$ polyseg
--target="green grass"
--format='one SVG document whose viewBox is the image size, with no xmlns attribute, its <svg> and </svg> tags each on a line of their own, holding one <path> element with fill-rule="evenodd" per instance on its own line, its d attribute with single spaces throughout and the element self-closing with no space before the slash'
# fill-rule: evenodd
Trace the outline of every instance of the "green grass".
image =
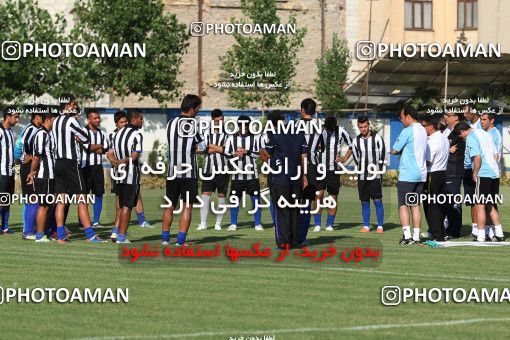
<svg viewBox="0 0 510 340">
<path fill-rule="evenodd" d="M 358 233 L 361 219 L 361 211 L 356 189 L 342 188 L 335 232 L 309 233 L 310 243 L 324 249 L 335 238 L 354 243 L 374 239 L 381 240 L 383 251 L 381 264 L 376 267 L 347 268 L 325 264 L 279 265 L 274 262 L 261 260 L 231 264 L 218 262 L 210 265 L 177 265 L 163 261 L 155 265 L 132 265 L 119 263 L 117 247 L 111 244 L 88 245 L 82 240 L 83 234 L 73 225 L 77 240 L 67 245 L 35 243 L 21 240 L 20 207 L 15 205 L 11 212 L 11 223 L 17 234 L 0 237 L 0 287 L 129 287 L 129 304 L 0 304 L 1 338 L 73 338 L 90 337 L 161 338 L 169 337 L 178 338 L 193 337 L 226 339 L 230 337 L 276 335 L 276 339 L 296 339 L 307 338 L 324 339 L 382 337 L 401 338 L 501 338 L 507 336 L 510 325 L 510 306 L 506 304 L 407 303 L 396 307 L 384 307 L 380 301 L 380 289 L 387 284 L 408 287 L 475 287 L 510 287 L 509 248 L 480 248 L 470 247 L 439 249 L 416 246 L 402 246 L 398 244 L 401 234 L 397 216 L 395 188 L 384 188 L 387 231 L 383 235 Z M 240 215 L 241 228 L 234 232 L 208 230 L 204 232 L 195 231 L 199 216 L 196 210 L 189 236 L 191 242 L 249 242 L 259 238 L 266 246 L 274 246 L 274 231 L 271 227 L 269 211 L 262 213 L 266 230 L 258 233 L 251 228 L 246 212 Z M 160 233 L 160 203 L 162 191 L 143 191 L 146 216 L 156 228 L 144 230 L 138 227 L 134 213 L 130 233 L 130 240 L 158 240 Z M 113 214 L 113 196 L 105 197 L 102 223 L 111 225 Z M 509 228 L 508 205 L 500 208 L 503 226 Z M 443 322 L 479 319 L 509 319 L 489 322 L 447 323 Z M 356 329 L 351 327 L 366 325 L 395 325 L 388 328 Z M 464 209 L 464 234 L 469 234 L 468 210 Z M 76 215 L 73 210 L 68 220 L 75 223 Z M 509 187 L 502 187 L 502 193 L 510 196 Z M 171 229 L 174 240 L 176 228 L 175 222 Z M 224 221 L 225 226 L 230 219 L 226 214 Z M 105 229 L 100 235 L 108 236 Z"/>
</svg>

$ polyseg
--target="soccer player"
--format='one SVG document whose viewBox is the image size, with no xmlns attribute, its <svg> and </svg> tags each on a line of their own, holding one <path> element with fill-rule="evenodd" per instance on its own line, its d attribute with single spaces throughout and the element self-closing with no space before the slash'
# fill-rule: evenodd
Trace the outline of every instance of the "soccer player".
<svg viewBox="0 0 510 340">
<path fill-rule="evenodd" d="M 196 151 L 204 151 L 206 147 L 202 137 L 196 129 L 190 133 L 187 126 L 194 125 L 196 122 L 195 118 L 198 113 L 202 103 L 201 99 L 197 95 L 187 94 L 183 99 L 181 105 L 181 114 L 168 122 L 166 129 L 168 152 L 168 169 L 166 185 L 166 198 L 171 201 L 171 206 L 164 209 L 162 220 L 162 243 L 165 247 L 170 241 L 170 235 L 169 231 L 172 223 L 174 210 L 177 206 L 180 198 L 183 205 L 179 225 L 179 230 L 176 241 L 176 245 L 186 245 L 186 238 L 190 225 L 192 214 L 192 205 L 197 202 L 198 188 L 198 168 L 196 156 Z"/>
<path fill-rule="evenodd" d="M 358 175 L 358 193 L 362 208 L 363 226 L 359 231 L 365 233 L 370 232 L 370 217 L 371 213 L 370 200 L 372 199 L 375 207 L 378 224 L 376 231 L 378 233 L 383 233 L 384 215 L 384 208 L 382 200 L 382 183 L 380 174 L 376 174 L 374 179 L 367 179 L 375 176 L 368 172 L 370 166 L 380 172 L 383 168 L 386 155 L 386 150 L 384 142 L 380 135 L 371 131 L 370 126 L 370 122 L 367 116 L 360 116 L 357 122 L 360 133 L 352 142 L 352 154 L 358 171 L 364 171 Z"/>
<path fill-rule="evenodd" d="M 410 106 L 404 106 L 400 111 L 399 116 L 401 121 L 405 127 L 398 137 L 393 147 L 392 154 L 396 155 L 400 155 L 399 170 L 399 176 L 397 184 L 399 217 L 403 230 L 403 237 L 400 241 L 400 244 L 411 244 L 420 242 L 420 236 L 421 214 L 418 196 L 422 194 L 427 175 L 426 162 L 426 157 L 427 135 L 425 129 L 418 121 L 418 112 Z M 409 206 L 412 214 L 413 232 L 411 236 Z"/>
<path fill-rule="evenodd" d="M 58 243 L 63 243 L 68 242 L 65 227 L 65 205 L 68 195 L 78 195 L 78 211 L 79 219 L 84 228 L 87 243 L 96 243 L 107 242 L 96 235 L 91 225 L 88 209 L 84 195 L 86 194 L 86 187 L 80 165 L 81 161 L 81 148 L 80 144 L 88 142 L 87 133 L 79 123 L 76 118 L 79 109 L 74 96 L 68 94 L 60 97 L 66 99 L 61 104 L 61 115 L 54 120 L 52 130 L 56 145 L 55 152 L 55 191 L 60 197 L 56 204 L 55 215 L 57 226 Z M 97 147 L 97 145 L 91 144 L 91 147 Z"/>
<path fill-rule="evenodd" d="M 473 172 L 471 159 L 468 155 L 468 150 L 466 147 L 465 151 L 464 162 L 464 170 L 463 183 L 464 195 L 470 197 L 466 201 L 466 205 L 471 207 L 472 235 L 476 237 L 478 230 L 476 212 L 477 211 L 472 203 L 476 184 L 473 180 Z M 481 129 L 480 119 L 473 104 L 464 105 L 463 109 L 464 115 L 468 124 L 474 129 Z M 459 230 L 459 234 L 452 235 L 457 237 L 460 236 L 460 228 Z"/>
<path fill-rule="evenodd" d="M 450 144 L 448 138 L 441 132 L 440 127 L 439 117 L 427 115 L 422 119 L 422 124 L 428 136 L 426 152 L 427 170 L 427 179 L 424 192 L 428 194 L 431 199 L 439 199 L 439 195 L 444 195 L 446 192 L 446 172 L 448 161 Z M 424 208 L 425 215 L 429 229 L 426 236 L 437 241 L 445 241 L 446 234 L 443 223 L 443 212 L 442 205 L 433 201 L 432 203 L 425 201 Z"/>
<path fill-rule="evenodd" d="M 449 143 L 449 153 L 448 162 L 446 170 L 446 179 L 445 188 L 446 194 L 452 197 L 461 194 L 461 184 L 463 179 L 464 173 L 465 142 L 460 135 L 459 124 L 464 118 L 462 113 L 453 111 L 445 114 L 445 119 L 450 131 L 447 136 Z M 462 224 L 462 204 L 458 204 L 453 202 L 447 202 L 444 206 L 444 211 L 446 215 L 448 223 L 448 229 L 446 230 L 449 238 L 459 237 Z"/>
<path fill-rule="evenodd" d="M 22 194 L 27 197 L 35 193 L 32 185 L 27 184 L 27 178 L 30 172 L 32 160 L 32 142 L 37 131 L 42 124 L 42 117 L 45 111 L 49 111 L 50 109 L 46 107 L 34 106 L 31 113 L 31 121 L 24 129 L 21 135 L 22 154 L 20 158 L 20 173 Z M 24 204 L 23 227 L 22 239 L 31 240 L 35 240 L 35 225 L 38 208 L 38 203 L 33 204 L 28 202 Z"/>
<path fill-rule="evenodd" d="M 202 199 L 204 203 L 200 210 L 200 224 L 196 230 L 204 230 L 208 227 L 206 223 L 211 201 L 211 193 L 217 191 L 218 201 L 218 205 L 224 205 L 226 201 L 225 197 L 228 189 L 229 175 L 225 173 L 221 174 L 215 172 L 228 170 L 228 165 L 225 153 L 225 146 L 228 135 L 223 130 L 222 126 L 224 121 L 223 113 L 220 109 L 216 109 L 211 112 L 211 121 L 212 127 L 208 129 L 204 137 L 207 148 L 204 152 L 206 155 L 204 173 L 205 177 L 213 177 L 210 179 L 204 179 L 202 182 Z M 221 224 L 224 213 L 216 215 L 215 230 L 221 230 Z"/>
<path fill-rule="evenodd" d="M 122 244 L 131 242 L 127 238 L 127 232 L 131 215 L 131 211 L 136 205 L 140 189 L 140 180 L 141 174 L 139 158 L 143 151 L 143 138 L 139 129 L 144 125 L 143 113 L 137 109 L 133 109 L 128 111 L 128 119 L 129 123 L 115 133 L 113 137 L 113 146 L 109 158 L 115 168 L 115 176 L 121 179 L 116 179 L 120 211 L 118 227 L 118 232 L 116 239 L 116 243 Z M 113 150 L 113 158 L 111 155 Z M 112 234 L 111 238 L 114 238 Z"/>
<path fill-rule="evenodd" d="M 303 244 L 299 222 L 299 208 L 295 206 L 295 202 L 299 200 L 300 193 L 302 188 L 308 186 L 306 174 L 304 175 L 307 159 L 307 145 L 305 137 L 303 133 L 290 133 L 286 134 L 276 133 L 268 136 L 268 140 L 265 145 L 265 149 L 270 156 L 270 165 L 272 169 L 276 170 L 279 165 L 288 164 L 288 172 L 282 171 L 276 174 L 272 174 L 271 183 L 271 197 L 276 213 L 276 217 L 275 232 L 277 247 L 284 249 L 287 247 L 297 248 Z M 277 124 L 279 121 L 285 124 L 285 118 L 281 111 L 272 111 L 268 117 L 272 122 Z M 292 206 L 280 206 L 279 201 L 282 197 Z M 302 168 L 299 171 L 300 175 L 298 178 L 298 168 Z"/>
<path fill-rule="evenodd" d="M 230 195 L 238 198 L 240 203 L 242 202 L 244 193 L 250 196 L 254 208 L 258 204 L 260 188 L 257 165 L 256 161 L 259 157 L 259 137 L 250 133 L 249 126 L 251 120 L 248 116 L 242 115 L 237 120 L 239 130 L 237 134 L 229 137 L 226 154 L 231 157 L 238 157 L 235 163 L 238 168 L 249 173 L 241 174 L 233 174 L 231 182 L 231 190 Z M 240 207 L 238 206 L 230 209 L 231 224 L 227 230 L 233 231 L 237 229 L 237 221 Z M 254 218 L 255 230 L 260 231 L 264 230 L 261 224 L 261 209 L 257 208 L 254 214 Z"/>
<path fill-rule="evenodd" d="M 107 138 L 104 132 L 99 129 L 101 121 L 101 117 L 99 113 L 96 109 L 91 109 L 87 111 L 87 120 L 88 124 L 85 127 L 89 142 L 82 144 L 83 149 L 82 156 L 82 170 L 86 185 L 86 189 L 87 193 L 92 192 L 95 196 L 93 207 L 93 215 L 94 213 L 92 228 L 100 228 L 99 222 L 102 209 L 104 190 L 104 173 L 102 161 L 102 155 L 107 152 L 108 148 L 107 142 Z M 92 143 L 96 147 L 91 147 Z"/>
<path fill-rule="evenodd" d="M 486 237 L 485 232 L 486 214 L 490 215 L 491 219 L 494 224 L 495 237 L 491 240 L 498 243 L 505 240 L 496 204 L 494 203 L 499 192 L 499 184 L 500 170 L 498 162 L 498 154 L 492 138 L 487 132 L 482 129 L 475 129 L 467 125 L 463 125 L 460 129 L 462 138 L 466 139 L 466 147 L 468 150 L 468 155 L 472 163 L 473 175 L 473 180 L 476 184 L 474 198 L 474 207 L 476 213 L 478 232 L 475 241 L 480 242 L 485 242 Z"/>
<path fill-rule="evenodd" d="M 324 123 L 324 128 L 322 132 L 319 136 L 314 136 L 315 140 L 312 144 L 311 154 L 319 153 L 320 158 L 319 163 L 323 165 L 326 173 L 324 180 L 317 180 L 318 177 L 323 176 L 318 171 L 314 171 L 310 178 L 317 189 L 319 193 L 316 197 L 316 205 L 323 199 L 325 189 L 336 202 L 340 186 L 340 176 L 334 172 L 339 170 L 338 162 L 343 163 L 348 160 L 352 153 L 351 146 L 352 142 L 351 138 L 345 129 L 341 126 L 337 126 L 337 122 L 335 116 L 327 116 Z M 334 231 L 333 226 L 338 206 L 336 204 L 334 208 L 328 208 L 328 213 L 325 231 Z M 314 222 L 315 226 L 313 231 L 318 233 L 321 229 L 321 219 L 322 209 L 319 210 L 314 217 Z M 344 156 L 340 156 L 343 144 L 347 145 L 348 149 Z"/>
<path fill-rule="evenodd" d="M 498 165 L 501 166 L 502 150 L 503 149 L 502 144 L 502 136 L 498 129 L 494 125 L 495 118 L 495 114 L 493 113 L 482 112 L 482 115 L 480 116 L 480 120 L 482 128 L 492 136 L 495 147 L 498 154 Z M 494 239 L 494 227 L 490 220 L 490 215 L 487 219 L 488 224 L 485 229 L 486 233 L 486 239 Z"/>
<path fill-rule="evenodd" d="M 35 242 L 44 243 L 52 241 L 45 235 L 45 231 L 49 213 L 49 209 L 54 199 L 50 201 L 50 196 L 55 196 L 55 142 L 51 132 L 53 123 L 57 116 L 48 110 L 43 116 L 42 128 L 38 129 L 33 139 L 33 153 L 30 170 L 26 180 L 27 185 L 31 186 L 36 194 L 40 197 L 36 217 L 36 229 Z M 47 233 L 50 234 L 49 230 Z"/>
<path fill-rule="evenodd" d="M 12 195 L 14 192 L 15 185 L 14 172 L 14 138 L 11 128 L 16 125 L 19 119 L 19 111 L 14 107 L 7 107 L 4 112 L 2 124 L 0 126 L 0 193 Z M 10 205 L 6 205 L 1 207 L 0 211 L 2 227 L 2 233 L 5 235 L 14 233 L 9 228 L 9 223 Z"/>
</svg>

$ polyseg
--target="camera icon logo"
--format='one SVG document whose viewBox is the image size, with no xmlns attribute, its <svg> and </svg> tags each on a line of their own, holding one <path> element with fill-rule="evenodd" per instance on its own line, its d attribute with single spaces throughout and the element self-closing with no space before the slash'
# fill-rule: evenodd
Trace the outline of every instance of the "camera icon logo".
<svg viewBox="0 0 510 340">
<path fill-rule="evenodd" d="M 376 45 L 373 41 L 363 40 L 362 41 L 358 41 L 356 45 L 356 58 L 361 61 L 371 61 L 375 59 L 376 57 Z"/>
<path fill-rule="evenodd" d="M 178 136 L 180 137 L 187 138 L 191 138 L 195 136 L 197 131 L 197 125 L 195 119 L 191 118 L 180 118 L 178 122 L 177 131 L 178 129 Z"/>
<path fill-rule="evenodd" d="M 7 206 L 9 206 L 11 203 L 11 195 L 8 193 L 0 193 L 0 207 Z"/>
<path fill-rule="evenodd" d="M 384 286 L 381 290 L 381 303 L 386 306 L 395 306 L 400 304 L 401 302 L 401 291 L 400 287 L 396 286 Z"/>
<path fill-rule="evenodd" d="M 17 41 L 4 41 L 3 43 L 2 41 L 1 49 L 2 59 L 8 61 L 15 60 L 19 60 L 21 56 L 21 44 Z"/>
<path fill-rule="evenodd" d="M 190 33 L 192 36 L 199 37 L 204 35 L 204 23 L 202 22 L 192 22 L 190 25 Z"/>
<path fill-rule="evenodd" d="M 410 192 L 412 193 L 406 193 L 405 196 L 405 205 L 410 206 L 417 206 L 419 203 L 419 195 L 418 193 L 414 193 Z"/>
</svg>

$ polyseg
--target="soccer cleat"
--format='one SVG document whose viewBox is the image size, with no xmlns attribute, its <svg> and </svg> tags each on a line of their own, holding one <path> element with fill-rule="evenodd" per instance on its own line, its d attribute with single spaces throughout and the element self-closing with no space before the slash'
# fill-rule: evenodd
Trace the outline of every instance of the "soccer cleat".
<svg viewBox="0 0 510 340">
<path fill-rule="evenodd" d="M 330 225 L 326 227 L 325 230 L 328 231 L 333 231 L 334 230 L 332 226 Z"/>
<path fill-rule="evenodd" d="M 57 243 L 62 244 L 70 243 L 70 240 L 66 238 L 66 239 L 63 240 L 59 239 L 58 238 Z"/>
<path fill-rule="evenodd" d="M 493 236 L 491 240 L 493 242 L 503 242 L 505 241 L 505 237 L 503 236 L 504 237 Z"/>
<path fill-rule="evenodd" d="M 99 236 L 96 235 L 92 237 L 92 238 L 84 240 L 88 243 L 105 243 L 109 241 L 105 240 L 104 240 L 99 237 Z"/>
<path fill-rule="evenodd" d="M 410 238 L 408 239 L 402 238 L 399 242 L 400 244 L 405 245 L 410 244 L 414 244 L 415 242 L 414 240 Z"/>
<path fill-rule="evenodd" d="M 359 231 L 361 233 L 368 233 L 370 232 L 370 228 L 366 227 L 363 226 Z"/>
<path fill-rule="evenodd" d="M 66 225 L 65 228 L 65 229 L 67 237 L 69 238 L 73 236 L 73 234 L 67 227 Z"/>
<path fill-rule="evenodd" d="M 3 229 L 3 235 L 10 235 L 15 233 L 15 232 L 9 229 L 5 229 L 4 231 Z"/>
<path fill-rule="evenodd" d="M 196 230 L 206 230 L 207 228 L 207 226 L 205 225 L 200 224 L 197 228 Z"/>
<path fill-rule="evenodd" d="M 237 225 L 233 224 L 232 224 L 226 229 L 230 231 L 235 231 L 237 229 Z"/>
<path fill-rule="evenodd" d="M 261 226 L 263 225 L 256 225 L 255 228 L 256 231 L 262 231 L 265 229 Z"/>
<path fill-rule="evenodd" d="M 413 237 L 413 242 L 416 244 L 422 243 L 421 239 L 414 239 Z"/>
<path fill-rule="evenodd" d="M 117 235 L 118 237 L 117 233 L 112 233 L 110 236 L 110 238 L 112 242 L 116 242 L 117 240 Z"/>
<path fill-rule="evenodd" d="M 28 235 L 22 234 L 22 239 L 25 240 L 36 240 L 36 236 L 32 234 L 30 235 Z"/>
<path fill-rule="evenodd" d="M 472 242 L 476 242 L 483 243 L 486 241 L 484 240 L 485 241 L 480 241 L 476 238 L 472 240 L 474 241 Z"/>
<path fill-rule="evenodd" d="M 384 229 L 381 227 L 379 227 L 376 229 L 376 233 L 382 234 L 383 232 L 384 234 Z"/>
<path fill-rule="evenodd" d="M 214 228 L 214 230 L 221 231 L 222 230 L 221 225 L 217 224 L 216 224 Z"/>
<path fill-rule="evenodd" d="M 121 244 L 130 244 L 131 242 L 127 239 L 123 240 L 125 241 L 118 241 L 118 240 L 114 243 Z"/>
<path fill-rule="evenodd" d="M 182 247 L 191 247 L 192 245 L 192 243 L 186 243 L 180 244 L 176 242 L 175 245 L 175 246 Z"/>
<path fill-rule="evenodd" d="M 98 224 L 100 223 L 96 223 L 91 226 L 95 229 L 102 229 L 106 228 L 105 226 Z"/>
<path fill-rule="evenodd" d="M 40 239 L 36 239 L 35 242 L 38 243 L 48 243 L 52 241 L 45 235 Z"/>
<path fill-rule="evenodd" d="M 139 226 L 142 228 L 154 228 L 154 226 L 153 226 L 149 223 L 146 221 L 145 221 Z"/>
<path fill-rule="evenodd" d="M 320 232 L 321 228 L 321 226 L 320 225 L 316 225 L 313 230 L 313 232 Z"/>
<path fill-rule="evenodd" d="M 170 242 L 166 240 L 162 240 L 162 246 L 166 246 L 165 247 L 169 245 Z"/>
</svg>

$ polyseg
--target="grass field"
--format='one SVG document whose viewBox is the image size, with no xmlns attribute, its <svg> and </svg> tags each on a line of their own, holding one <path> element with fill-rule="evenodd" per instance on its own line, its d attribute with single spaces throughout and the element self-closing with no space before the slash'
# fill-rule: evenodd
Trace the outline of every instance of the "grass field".
<svg viewBox="0 0 510 340">
<path fill-rule="evenodd" d="M 119 338 L 124 339 L 159 338 L 207 338 L 222 339 L 273 336 L 277 339 L 326 339 L 375 337 L 412 338 L 507 338 L 510 330 L 510 305 L 490 303 L 408 303 L 393 307 L 383 306 L 380 301 L 380 289 L 388 284 L 404 287 L 501 288 L 510 287 L 510 248 L 466 247 L 441 249 L 397 244 L 401 236 L 396 209 L 395 188 L 385 188 L 386 233 L 358 234 L 362 214 L 355 188 L 342 188 L 335 232 L 309 233 L 310 243 L 322 247 L 336 238 L 355 241 L 378 238 L 383 244 L 382 263 L 377 267 L 344 268 L 322 265 L 282 266 L 269 261 L 259 261 L 256 265 L 228 264 L 207 266 L 143 265 L 132 266 L 119 263 L 117 246 L 106 244 L 87 245 L 82 239 L 84 235 L 73 223 L 69 227 L 78 233 L 70 244 L 40 244 L 21 240 L 20 206 L 11 209 L 11 223 L 17 234 L 0 237 L 0 287 L 129 287 L 129 304 L 21 304 L 13 303 L 0 305 L 1 338 Z M 240 227 L 236 232 L 207 230 L 202 232 L 195 231 L 198 220 L 198 210 L 194 215 L 188 241 L 197 242 L 205 238 L 210 242 L 261 238 L 264 245 L 274 246 L 274 231 L 270 224 L 269 210 L 262 213 L 266 231 L 257 232 L 251 228 L 247 213 L 241 213 Z M 140 229 L 134 213 L 129 239 L 134 240 L 159 240 L 161 211 L 159 207 L 162 191 L 153 190 L 143 192 L 146 215 L 156 229 Z M 102 223 L 110 226 L 113 219 L 113 196 L 108 195 L 104 201 Z M 500 209 L 504 229 L 510 230 L 509 209 L 507 204 Z M 464 238 L 469 241 L 468 210 L 464 208 Z M 502 194 L 510 196 L 510 187 L 502 187 Z M 72 223 L 77 220 L 74 210 L 68 220 Z M 107 236 L 107 229 L 99 231 L 101 236 Z M 229 220 L 228 213 L 224 220 L 225 228 Z M 375 221 L 375 212 L 372 206 L 372 220 Z M 175 239 L 175 223 L 171 235 Z"/>
</svg>

